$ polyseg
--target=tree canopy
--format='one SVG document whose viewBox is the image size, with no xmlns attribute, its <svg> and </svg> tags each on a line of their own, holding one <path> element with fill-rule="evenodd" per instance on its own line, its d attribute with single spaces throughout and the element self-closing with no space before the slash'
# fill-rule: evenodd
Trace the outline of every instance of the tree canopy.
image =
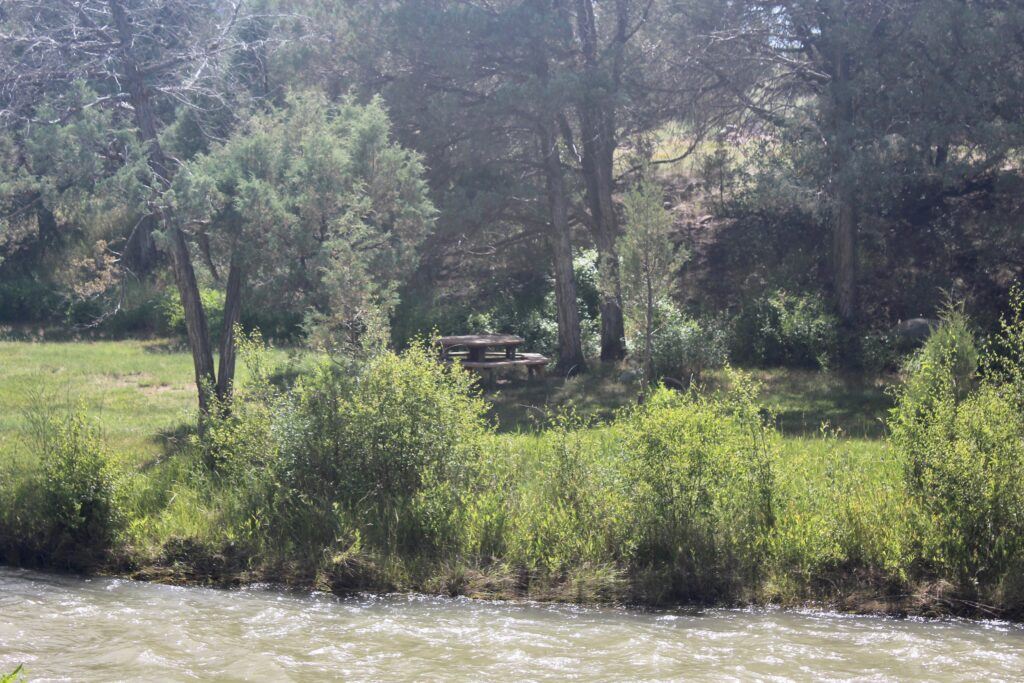
<svg viewBox="0 0 1024 683">
<path fill-rule="evenodd" d="M 205 386 L 226 396 L 233 373 L 234 325 L 255 325 L 344 352 L 406 341 L 436 328 L 448 332 L 515 332 L 556 357 L 565 373 L 624 358 L 635 321 L 623 272 L 631 186 L 655 184 L 667 218 L 658 230 L 659 250 L 692 254 L 669 268 L 673 306 L 690 317 L 741 328 L 773 302 L 803 297 L 827 302 L 846 361 L 856 363 L 902 319 L 933 316 L 947 290 L 972 300 L 982 321 L 995 321 L 1024 265 L 1020 212 L 1024 190 L 1024 8 L 1011 1 L 915 0 L 469 0 L 400 0 L 328 3 L 269 0 L 11 0 L 0 7 L 0 313 L 8 323 L 44 322 L 100 329 L 132 316 L 130 291 L 173 292 L 180 303 L 203 406 Z M 210 292 L 219 292 L 218 329 L 211 329 Z"/>
</svg>

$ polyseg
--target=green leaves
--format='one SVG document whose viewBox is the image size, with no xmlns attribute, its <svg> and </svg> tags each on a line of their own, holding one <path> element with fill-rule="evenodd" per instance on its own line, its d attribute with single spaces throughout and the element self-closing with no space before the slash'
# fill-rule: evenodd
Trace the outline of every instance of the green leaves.
<svg viewBox="0 0 1024 683">
<path fill-rule="evenodd" d="M 420 158 L 391 141 L 388 116 L 378 98 L 364 106 L 347 99 L 333 105 L 319 92 L 292 95 L 284 107 L 253 117 L 234 137 L 184 166 L 175 181 L 175 198 L 194 229 L 211 243 L 209 268 L 223 273 L 233 254 L 242 258 L 250 281 L 259 284 L 251 294 L 262 304 L 307 310 L 307 326 L 317 342 L 329 347 L 361 344 L 362 337 L 386 337 L 389 314 L 396 301 L 396 288 L 416 263 L 417 249 L 431 227 L 435 211 L 427 195 Z"/>
</svg>

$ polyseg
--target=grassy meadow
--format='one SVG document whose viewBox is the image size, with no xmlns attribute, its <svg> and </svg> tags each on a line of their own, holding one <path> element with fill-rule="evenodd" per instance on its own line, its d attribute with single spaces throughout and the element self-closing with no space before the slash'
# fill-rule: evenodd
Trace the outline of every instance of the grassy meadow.
<svg viewBox="0 0 1024 683">
<path fill-rule="evenodd" d="M 179 343 L 166 340 L 123 340 L 117 341 L 61 342 L 0 341 L 0 454 L 11 454 L 22 435 L 26 409 L 67 410 L 80 406 L 97 423 L 108 448 L 127 466 L 143 467 L 175 447 L 176 440 L 196 422 L 196 404 L 191 355 Z M 880 447 L 885 415 L 892 402 L 885 389 L 897 379 L 891 376 L 867 379 L 822 371 L 780 368 L 749 371 L 761 387 L 760 402 L 773 415 L 788 451 L 821 450 L 821 425 L 828 424 L 842 435 L 843 441 L 856 451 L 871 452 Z M 488 414 L 504 434 L 538 430 L 554 415 L 571 408 L 581 415 L 608 421 L 619 410 L 636 402 L 641 390 L 637 381 L 620 381 L 621 368 L 596 369 L 593 373 L 566 378 L 550 375 L 529 380 L 502 380 L 487 390 Z M 271 362 L 285 364 L 296 355 L 285 350 L 270 350 Z M 724 372 L 710 372 L 705 384 L 713 388 L 727 384 Z M 239 366 L 239 381 L 246 381 L 246 368 Z"/>
<path fill-rule="evenodd" d="M 1024 498 L 1015 393 L 1017 364 L 1001 375 L 975 376 L 979 353 L 965 327 L 936 334 L 903 376 L 853 377 L 836 373 L 777 369 L 709 371 L 698 388 L 645 392 L 628 376 L 611 368 L 576 377 L 501 381 L 481 393 L 468 373 L 438 365 L 423 347 L 380 355 L 353 368 L 329 358 L 246 345 L 232 409 L 208 415 L 198 435 L 189 356 L 163 342 L 3 343 L 0 348 L 0 394 L 4 403 L 0 457 L 0 558 L 9 563 L 105 571 L 164 581 L 227 584 L 269 580 L 328 590 L 410 590 L 478 596 L 653 604 L 822 602 L 853 610 L 1018 615 L 1024 603 L 1024 588 L 1017 579 L 1024 548 L 1016 520 Z M 1024 322 L 1010 331 L 1024 340 Z"/>
<path fill-rule="evenodd" d="M 68 411 L 79 407 L 95 421 L 110 452 L 128 467 L 143 467 L 173 448 L 176 438 L 196 422 L 196 398 L 191 357 L 179 342 L 125 340 L 120 341 L 58 342 L 0 341 L 0 457 L 8 457 L 18 449 L 28 411 Z M 274 352 L 275 358 L 284 359 L 285 352 Z"/>
</svg>

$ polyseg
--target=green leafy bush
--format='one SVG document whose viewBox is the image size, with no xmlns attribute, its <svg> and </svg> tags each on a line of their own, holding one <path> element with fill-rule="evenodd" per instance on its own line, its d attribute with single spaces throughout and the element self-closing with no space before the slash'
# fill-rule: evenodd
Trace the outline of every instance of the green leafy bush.
<svg viewBox="0 0 1024 683">
<path fill-rule="evenodd" d="M 780 289 L 748 304 L 735 321 L 731 343 L 731 357 L 737 363 L 761 366 L 827 367 L 837 358 L 838 344 L 838 320 L 828 312 L 819 297 L 793 294 Z"/>
<path fill-rule="evenodd" d="M 472 378 L 458 366 L 437 364 L 426 347 L 416 346 L 399 355 L 387 353 L 376 358 L 356 382 L 351 394 L 339 406 L 340 440 L 334 463 L 335 477 L 345 503 L 361 527 L 368 527 L 368 535 L 386 548 L 419 548 L 425 551 L 458 544 L 459 531 L 457 498 L 470 469 L 478 460 L 485 430 L 485 405 L 472 388 Z"/>
<path fill-rule="evenodd" d="M 27 442 L 32 454 L 24 460 L 35 465 L 23 465 L 17 476 L 8 476 L 0 487 L 3 508 L 0 512 L 0 546 L 9 561 L 80 567 L 86 567 L 103 558 L 112 545 L 122 522 L 114 480 L 96 430 L 87 422 L 82 412 L 58 418 L 48 413 L 30 415 L 31 439 Z"/>
<path fill-rule="evenodd" d="M 784 445 L 783 453 L 774 464 L 776 518 L 771 538 L 771 573 L 768 594 L 791 596 L 813 594 L 815 584 L 827 586 L 827 581 L 843 581 L 859 574 L 867 579 L 899 584 L 907 580 L 916 552 L 918 509 L 913 499 L 907 496 L 903 480 L 902 460 L 892 452 L 879 453 L 842 438 L 833 430 L 823 427 L 819 442 L 812 449 L 805 443 Z"/>
<path fill-rule="evenodd" d="M 225 299 L 225 292 L 216 289 L 202 288 L 199 293 L 207 318 L 208 327 L 214 338 L 218 338 L 222 330 Z M 181 336 L 186 334 L 184 311 L 177 290 L 169 289 L 165 292 L 161 307 L 163 311 L 165 332 Z"/>
<path fill-rule="evenodd" d="M 908 365 L 909 377 L 890 416 L 891 445 L 905 460 L 907 487 L 927 514 L 929 523 L 924 540 L 925 557 L 940 574 L 954 578 L 963 589 L 998 583 L 1006 573 L 1020 562 L 1024 548 L 1024 415 L 1014 398 L 1013 383 L 1005 381 L 1009 375 L 993 374 L 977 382 L 976 373 L 980 355 L 964 314 L 953 308 L 945 313 L 940 325 Z M 1010 356 L 1000 359 L 1001 368 L 1019 368 L 1023 358 Z M 1010 323 L 1000 339 L 1007 340 L 1017 328 Z"/>
<path fill-rule="evenodd" d="M 251 526 L 253 518 L 261 521 L 252 531 L 283 552 L 315 555 L 358 533 L 368 549 L 386 553 L 405 551 L 430 555 L 443 548 L 459 550 L 463 534 L 458 518 L 464 508 L 458 499 L 477 460 L 487 431 L 484 405 L 472 388 L 472 379 L 459 367 L 439 365 L 427 348 L 419 344 L 400 354 L 384 353 L 372 359 L 355 378 L 327 359 L 284 394 L 270 389 L 265 382 L 261 391 L 241 389 L 228 414 L 211 419 L 199 444 L 207 463 L 227 478 L 255 487 L 238 522 Z"/>
<path fill-rule="evenodd" d="M 61 299 L 54 286 L 35 277 L 27 276 L 0 278 L 0 323 L 33 323 L 48 322 L 58 317 L 62 307 Z"/>
<path fill-rule="evenodd" d="M 665 306 L 659 313 L 659 319 L 653 342 L 652 356 L 655 376 L 674 379 L 687 387 L 692 380 L 699 382 L 705 370 L 720 368 L 725 365 L 728 356 L 726 331 L 712 321 L 699 322 L 686 316 L 672 306 Z"/>
<path fill-rule="evenodd" d="M 582 567 L 613 563 L 623 567 L 631 559 L 633 546 L 630 495 L 622 470 L 621 441 L 614 431 L 589 429 L 587 424 L 571 413 L 554 417 L 546 433 L 521 443 L 526 447 L 504 456 L 513 460 L 509 466 L 514 477 L 502 485 L 507 517 L 504 559 L 530 570 L 556 575 Z M 487 498 L 491 492 L 482 486 L 477 494 Z"/>
<path fill-rule="evenodd" d="M 765 554 L 773 519 L 771 463 L 774 451 L 772 430 L 762 419 L 754 400 L 756 389 L 748 379 L 737 373 L 732 376 L 733 391 L 718 398 L 695 393 L 681 394 L 662 388 L 622 419 L 623 446 L 634 508 L 634 522 L 637 536 L 635 564 L 664 573 L 660 588 L 674 597 L 701 600 L 737 593 L 740 586 L 753 584 Z"/>
</svg>

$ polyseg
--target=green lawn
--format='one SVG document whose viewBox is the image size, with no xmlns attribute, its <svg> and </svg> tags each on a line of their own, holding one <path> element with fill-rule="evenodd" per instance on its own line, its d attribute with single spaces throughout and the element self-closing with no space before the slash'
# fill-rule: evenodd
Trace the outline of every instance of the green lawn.
<svg viewBox="0 0 1024 683">
<path fill-rule="evenodd" d="M 196 413 L 191 357 L 178 346 L 164 341 L 100 341 L 96 342 L 0 342 L 0 455 L 16 451 L 21 443 L 20 430 L 26 411 L 39 408 L 64 410 L 80 402 L 101 427 L 108 446 L 126 464 L 143 465 L 157 457 L 192 424 Z M 893 378 L 851 378 L 832 373 L 777 369 L 751 371 L 762 385 L 762 401 L 774 415 L 788 451 L 820 451 L 820 424 L 828 421 L 856 450 L 877 450 L 884 431 L 883 419 L 891 402 L 884 388 Z M 597 369 L 591 373 L 567 379 L 551 375 L 540 379 L 500 382 L 486 391 L 493 415 L 504 433 L 540 427 L 549 415 L 573 405 L 578 413 L 607 420 L 619 408 L 636 402 L 640 389 L 638 383 L 621 381 L 621 368 Z M 722 372 L 708 375 L 707 385 L 713 388 L 725 382 Z M 276 349 L 271 357 L 283 362 L 288 354 Z"/>
<path fill-rule="evenodd" d="M 96 419 L 112 452 L 127 463 L 142 464 L 160 455 L 168 444 L 195 420 L 196 401 L 191 356 L 177 345 L 162 341 L 99 341 L 95 342 L 0 342 L 0 454 L 8 454 L 18 449 L 21 443 L 20 425 L 24 424 L 26 410 L 66 410 L 80 404 L 92 418 Z"/>
</svg>

